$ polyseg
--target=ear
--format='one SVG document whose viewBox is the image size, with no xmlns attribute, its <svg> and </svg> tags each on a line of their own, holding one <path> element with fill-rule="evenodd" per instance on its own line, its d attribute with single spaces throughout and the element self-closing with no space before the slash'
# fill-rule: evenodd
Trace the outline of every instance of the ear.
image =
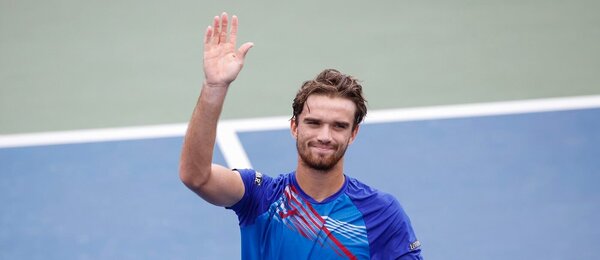
<svg viewBox="0 0 600 260">
<path fill-rule="evenodd" d="M 290 121 L 290 128 L 291 134 L 297 141 L 297 127 L 298 127 L 296 123 L 296 117 L 293 117 Z"/>
<path fill-rule="evenodd" d="M 352 131 L 351 136 L 349 142 L 349 144 L 352 144 L 356 138 L 359 131 L 360 125 L 357 125 Z"/>
</svg>

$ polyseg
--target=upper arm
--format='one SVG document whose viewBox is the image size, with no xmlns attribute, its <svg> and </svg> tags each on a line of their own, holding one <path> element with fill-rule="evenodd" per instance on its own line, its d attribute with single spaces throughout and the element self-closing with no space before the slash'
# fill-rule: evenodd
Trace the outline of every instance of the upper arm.
<svg viewBox="0 0 600 260">
<path fill-rule="evenodd" d="M 185 185 L 208 202 L 214 205 L 221 206 L 231 206 L 238 202 L 243 197 L 245 190 L 243 182 L 240 173 L 217 164 L 212 164 L 210 172 L 206 178 L 199 182 L 187 181 L 184 180 Z"/>
<path fill-rule="evenodd" d="M 368 198 L 360 201 L 359 203 L 368 232 L 371 253 L 372 259 L 421 259 L 420 252 L 419 243 L 414 232 L 410 219 L 397 200 L 389 194 L 380 192 Z"/>
</svg>

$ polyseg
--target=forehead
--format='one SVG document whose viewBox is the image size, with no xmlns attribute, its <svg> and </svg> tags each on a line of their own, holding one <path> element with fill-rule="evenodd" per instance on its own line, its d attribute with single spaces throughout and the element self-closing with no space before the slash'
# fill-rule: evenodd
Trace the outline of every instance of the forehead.
<svg viewBox="0 0 600 260">
<path fill-rule="evenodd" d="M 338 97 L 333 97 L 325 95 L 312 95 L 307 98 L 305 104 L 300 117 L 316 117 L 324 119 L 329 118 L 333 120 L 342 120 L 352 122 L 356 111 L 356 105 L 350 100 L 346 98 Z"/>
</svg>

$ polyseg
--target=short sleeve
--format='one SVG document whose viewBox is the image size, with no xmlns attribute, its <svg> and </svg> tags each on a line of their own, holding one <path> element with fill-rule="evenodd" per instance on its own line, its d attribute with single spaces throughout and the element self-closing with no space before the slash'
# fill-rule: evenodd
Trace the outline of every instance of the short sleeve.
<svg viewBox="0 0 600 260">
<path fill-rule="evenodd" d="M 374 253 L 381 259 L 388 259 L 388 256 L 393 256 L 393 259 L 408 260 L 417 260 L 422 259 L 420 252 L 420 243 L 417 239 L 410 220 L 408 216 L 396 199 L 392 197 L 390 206 L 386 209 L 382 215 L 387 216 L 388 220 L 387 222 L 388 226 L 383 233 L 381 238 L 377 246 L 381 249 L 375 250 L 381 253 Z"/>
<path fill-rule="evenodd" d="M 268 202 L 264 200 L 265 195 L 269 190 L 264 188 L 268 186 L 272 179 L 252 169 L 235 169 L 233 170 L 238 171 L 244 184 L 245 190 L 243 197 L 237 203 L 232 206 L 226 208 L 233 210 L 238 217 L 239 225 L 242 226 L 253 224 L 256 217 L 264 212 L 268 206 Z"/>
<path fill-rule="evenodd" d="M 372 259 L 391 259 L 414 260 L 423 259 L 420 255 L 420 243 L 417 239 L 409 218 L 397 200 L 390 195 L 386 194 L 380 196 L 379 204 L 383 206 L 378 211 L 377 217 L 371 217 L 369 221 L 372 236 L 368 239 L 374 238 L 371 245 L 372 255 Z"/>
</svg>

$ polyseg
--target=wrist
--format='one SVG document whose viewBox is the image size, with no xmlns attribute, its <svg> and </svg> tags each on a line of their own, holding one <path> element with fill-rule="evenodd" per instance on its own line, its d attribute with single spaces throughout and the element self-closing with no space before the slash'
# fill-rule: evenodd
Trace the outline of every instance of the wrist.
<svg viewBox="0 0 600 260">
<path fill-rule="evenodd" d="M 204 82 L 201 90 L 201 94 L 200 96 L 207 101 L 211 103 L 216 102 L 218 103 L 223 101 L 227 93 L 228 89 L 228 84 L 212 84 L 205 82 Z"/>
<path fill-rule="evenodd" d="M 210 82 L 206 80 L 203 82 L 203 86 L 205 87 L 212 88 L 225 88 L 225 89 L 229 87 L 230 83 L 214 82 Z"/>
</svg>

